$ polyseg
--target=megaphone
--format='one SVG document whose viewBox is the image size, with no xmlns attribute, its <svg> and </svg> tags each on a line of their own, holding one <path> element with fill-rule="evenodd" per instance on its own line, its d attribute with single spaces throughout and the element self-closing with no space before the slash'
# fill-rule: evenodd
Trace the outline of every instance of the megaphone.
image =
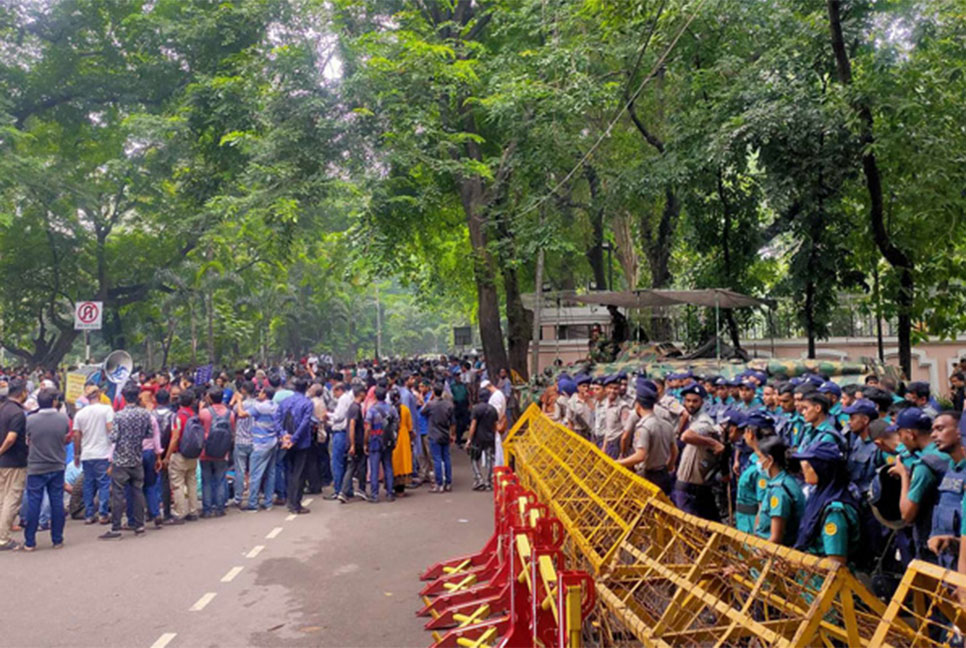
<svg viewBox="0 0 966 648">
<path fill-rule="evenodd" d="M 102 365 L 102 369 L 103 375 L 107 380 L 116 385 L 122 385 L 127 382 L 133 369 L 133 360 L 130 354 L 123 350 L 115 350 L 107 356 Z"/>
</svg>

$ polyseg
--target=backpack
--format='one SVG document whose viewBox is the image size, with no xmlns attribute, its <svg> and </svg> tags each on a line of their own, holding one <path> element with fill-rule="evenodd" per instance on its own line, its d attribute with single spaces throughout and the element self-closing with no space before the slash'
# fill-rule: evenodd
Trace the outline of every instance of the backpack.
<svg viewBox="0 0 966 648">
<path fill-rule="evenodd" d="M 203 425 L 199 417 L 195 414 L 190 417 L 186 422 L 181 436 L 179 442 L 179 453 L 187 459 L 196 459 L 201 455 L 205 445 L 205 434 Z"/>
<path fill-rule="evenodd" d="M 174 417 L 174 412 L 170 409 L 166 407 L 163 409 L 155 409 L 150 413 L 157 421 L 159 429 L 162 449 L 166 451 L 170 444 L 172 425 Z"/>
<path fill-rule="evenodd" d="M 380 407 L 378 411 L 383 419 L 381 437 L 384 450 L 393 450 L 398 439 L 398 435 L 400 418 L 397 409 L 390 404 L 387 408 L 385 415 Z"/>
<path fill-rule="evenodd" d="M 212 417 L 212 421 L 204 445 L 205 453 L 209 459 L 219 459 L 224 458 L 231 449 L 232 443 L 232 433 L 230 417 L 230 410 L 222 415 L 218 415 L 214 409 L 209 406 L 208 409 Z"/>
</svg>

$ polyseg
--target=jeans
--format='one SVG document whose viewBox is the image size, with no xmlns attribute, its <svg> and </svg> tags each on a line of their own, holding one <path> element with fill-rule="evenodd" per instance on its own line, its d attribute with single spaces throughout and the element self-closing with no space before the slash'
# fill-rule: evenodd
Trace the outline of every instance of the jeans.
<svg viewBox="0 0 966 648">
<path fill-rule="evenodd" d="M 275 479 L 277 449 L 275 445 L 266 448 L 257 446 L 253 448 L 253 452 L 250 458 L 250 478 L 248 508 L 257 508 L 259 492 L 263 492 L 265 509 L 272 508 Z"/>
<path fill-rule="evenodd" d="M 202 510 L 204 514 L 210 514 L 214 512 L 224 512 L 227 498 L 227 492 L 225 486 L 225 479 L 228 467 L 228 460 L 205 460 L 200 462 L 202 469 Z"/>
<path fill-rule="evenodd" d="M 133 529 L 140 529 L 144 527 L 144 513 L 145 499 L 143 490 L 144 478 L 144 469 L 142 464 L 131 467 L 112 465 L 110 496 L 111 494 L 111 501 L 112 531 L 121 531 L 123 513 L 126 508 L 126 487 L 129 483 L 131 487 L 131 496 L 133 500 Z"/>
<path fill-rule="evenodd" d="M 492 486 L 492 473 L 495 457 L 495 449 L 492 445 L 487 448 L 479 449 L 480 454 L 479 458 L 473 459 L 471 465 L 474 477 L 474 481 L 475 485 L 484 484 L 488 486 Z"/>
<path fill-rule="evenodd" d="M 308 448 L 302 449 L 293 448 L 288 448 L 286 459 L 286 463 L 288 474 L 286 479 L 287 483 L 287 496 L 286 500 L 287 508 L 292 512 L 296 512 L 302 509 L 301 503 L 305 478 L 306 468 L 310 453 Z"/>
<path fill-rule="evenodd" d="M 142 464 L 144 472 L 144 483 L 143 488 L 148 514 L 152 520 L 160 517 L 161 486 L 159 473 L 155 470 L 156 455 L 154 450 L 142 450 Z M 133 499 L 131 495 L 131 488 L 130 484 L 126 487 L 125 494 L 127 501 L 127 516 L 129 525 L 134 526 L 133 505 Z"/>
<path fill-rule="evenodd" d="M 287 490 L 287 464 L 285 459 L 290 450 L 279 448 L 276 454 L 276 461 L 274 491 L 276 496 L 281 500 L 286 500 Z"/>
<path fill-rule="evenodd" d="M 354 493 L 352 479 L 356 476 L 361 491 L 365 489 L 366 458 L 364 453 L 360 451 L 349 455 L 347 450 L 347 463 L 340 491 L 345 497 L 353 497 Z"/>
<path fill-rule="evenodd" d="M 335 489 L 338 493 L 343 482 L 346 469 L 347 457 L 347 432 L 342 430 L 332 432 L 329 438 L 329 448 L 332 478 Z"/>
<path fill-rule="evenodd" d="M 434 465 L 435 481 L 437 486 L 448 485 L 452 484 L 452 468 L 450 452 L 450 443 L 448 437 L 445 442 L 430 440 L 429 443 Z M 445 480 L 444 477 L 444 469 L 445 471 Z"/>
<path fill-rule="evenodd" d="M 384 448 L 382 436 L 371 436 L 369 442 L 368 466 L 369 474 L 370 496 L 374 501 L 378 500 L 379 490 L 379 469 L 381 464 L 384 474 L 386 491 L 389 498 L 394 497 L 393 486 L 392 451 Z"/>
<path fill-rule="evenodd" d="M 63 543 L 63 533 L 65 521 L 65 515 L 63 503 L 64 479 L 65 471 L 61 470 L 37 475 L 28 475 L 26 480 L 27 516 L 25 531 L 25 544 L 30 548 L 36 546 L 36 533 L 39 521 L 43 496 L 47 494 L 51 503 L 51 539 L 54 546 Z"/>
<path fill-rule="evenodd" d="M 83 490 L 85 509 L 85 518 L 91 519 L 95 516 L 94 500 L 95 490 L 97 494 L 97 513 L 104 518 L 109 514 L 111 477 L 106 473 L 110 463 L 108 459 L 92 459 L 90 460 L 82 460 L 82 468 L 84 477 Z"/>
<path fill-rule="evenodd" d="M 246 472 L 249 474 L 250 490 L 255 490 L 257 496 L 257 489 L 253 484 L 251 477 L 252 472 L 251 463 L 251 459 L 253 452 L 253 445 L 236 445 L 233 452 L 234 464 L 234 499 L 236 503 L 240 505 L 242 503 Z"/>
</svg>

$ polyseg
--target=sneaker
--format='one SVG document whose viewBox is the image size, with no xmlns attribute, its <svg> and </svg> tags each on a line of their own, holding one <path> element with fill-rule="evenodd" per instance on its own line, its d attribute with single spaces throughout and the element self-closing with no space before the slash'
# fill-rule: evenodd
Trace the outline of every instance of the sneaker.
<svg viewBox="0 0 966 648">
<path fill-rule="evenodd" d="M 122 533 L 118 530 L 114 530 L 112 529 L 98 536 L 99 539 L 104 540 L 118 539 L 122 537 Z"/>
<path fill-rule="evenodd" d="M 164 522 L 165 525 L 176 526 L 185 524 L 185 519 L 180 518 L 176 517 L 172 517 L 172 518 Z"/>
<path fill-rule="evenodd" d="M 302 515 L 311 513 L 311 510 L 307 508 L 303 507 L 301 507 L 301 508 L 293 512 L 298 515 Z"/>
<path fill-rule="evenodd" d="M 366 493 L 362 491 L 358 491 L 360 492 L 355 493 L 355 496 L 358 497 L 364 501 L 368 501 L 368 497 Z"/>
<path fill-rule="evenodd" d="M 158 517 L 154 519 L 154 527 L 155 529 L 159 529 L 163 528 L 163 521 L 161 517 Z"/>
<path fill-rule="evenodd" d="M 336 497 L 336 498 L 341 504 L 345 504 L 348 500 L 346 496 L 341 493 L 338 493 Z"/>
<path fill-rule="evenodd" d="M 452 485 L 450 484 L 445 484 L 443 488 L 444 491 L 447 492 L 451 492 L 452 490 Z"/>
<path fill-rule="evenodd" d="M 144 526 L 134 529 L 134 532 L 135 536 L 139 536 L 144 534 L 146 530 L 147 529 Z"/>
<path fill-rule="evenodd" d="M 188 522 L 193 522 L 198 520 L 199 519 L 198 515 L 194 514 L 190 514 L 184 517 L 184 519 Z"/>
<path fill-rule="evenodd" d="M 434 485 L 429 489 L 429 493 L 440 493 L 444 492 L 443 487 L 438 485 Z"/>
<path fill-rule="evenodd" d="M 111 518 L 110 517 L 106 515 L 102 515 L 99 519 L 99 523 L 102 525 L 106 525 L 110 523 L 111 522 Z"/>
<path fill-rule="evenodd" d="M 396 497 L 393 495 L 389 495 L 386 499 L 387 502 L 394 502 L 396 501 Z"/>
<path fill-rule="evenodd" d="M 420 487 L 423 483 L 421 480 L 417 479 L 407 485 L 407 488 L 411 489 L 415 489 Z"/>
<path fill-rule="evenodd" d="M 334 501 L 338 499 L 338 494 L 334 492 L 321 498 L 327 501 Z"/>
<path fill-rule="evenodd" d="M 481 490 L 485 487 L 484 484 L 480 483 L 476 483 L 472 486 L 471 490 L 475 491 L 479 491 Z"/>
<path fill-rule="evenodd" d="M 84 520 L 84 524 L 87 525 L 92 525 L 97 523 L 98 521 L 96 517 L 90 517 L 92 518 L 87 518 Z"/>
</svg>

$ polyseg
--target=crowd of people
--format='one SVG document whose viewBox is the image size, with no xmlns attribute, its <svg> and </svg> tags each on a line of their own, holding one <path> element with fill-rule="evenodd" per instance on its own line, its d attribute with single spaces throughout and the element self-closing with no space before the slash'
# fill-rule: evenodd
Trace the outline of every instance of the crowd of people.
<svg viewBox="0 0 966 648">
<path fill-rule="evenodd" d="M 847 385 L 813 373 L 791 378 L 747 370 L 734 378 L 698 376 L 689 371 L 659 377 L 619 374 L 603 376 L 561 374 L 540 398 L 545 414 L 596 444 L 617 463 L 635 471 L 665 491 L 681 510 L 708 520 L 730 523 L 749 534 L 842 563 L 870 578 L 878 593 L 889 596 L 905 567 L 914 557 L 966 572 L 966 544 L 959 541 L 966 530 L 966 465 L 964 399 L 966 360 L 950 378 L 952 390 L 943 407 L 927 382 L 896 383 L 871 375 Z"/>
<path fill-rule="evenodd" d="M 451 445 L 456 444 L 471 455 L 475 490 L 492 490 L 492 467 L 500 458 L 499 436 L 517 413 L 516 397 L 505 370 L 490 378 L 483 359 L 446 357 L 332 365 L 314 355 L 273 368 L 246 367 L 231 374 L 213 372 L 211 366 L 190 370 L 135 371 L 118 386 L 93 375 L 78 401 L 67 403 L 57 374 L 0 368 L 0 551 L 35 551 L 38 531 L 49 531 L 53 548 L 63 548 L 66 519 L 110 526 L 98 537 L 107 541 L 156 529 L 225 516 L 229 506 L 254 513 L 282 506 L 295 515 L 311 512 L 303 504 L 303 493 L 324 493 L 324 499 L 342 504 L 355 500 L 391 502 L 426 483 L 431 494 L 452 490 Z"/>
</svg>

